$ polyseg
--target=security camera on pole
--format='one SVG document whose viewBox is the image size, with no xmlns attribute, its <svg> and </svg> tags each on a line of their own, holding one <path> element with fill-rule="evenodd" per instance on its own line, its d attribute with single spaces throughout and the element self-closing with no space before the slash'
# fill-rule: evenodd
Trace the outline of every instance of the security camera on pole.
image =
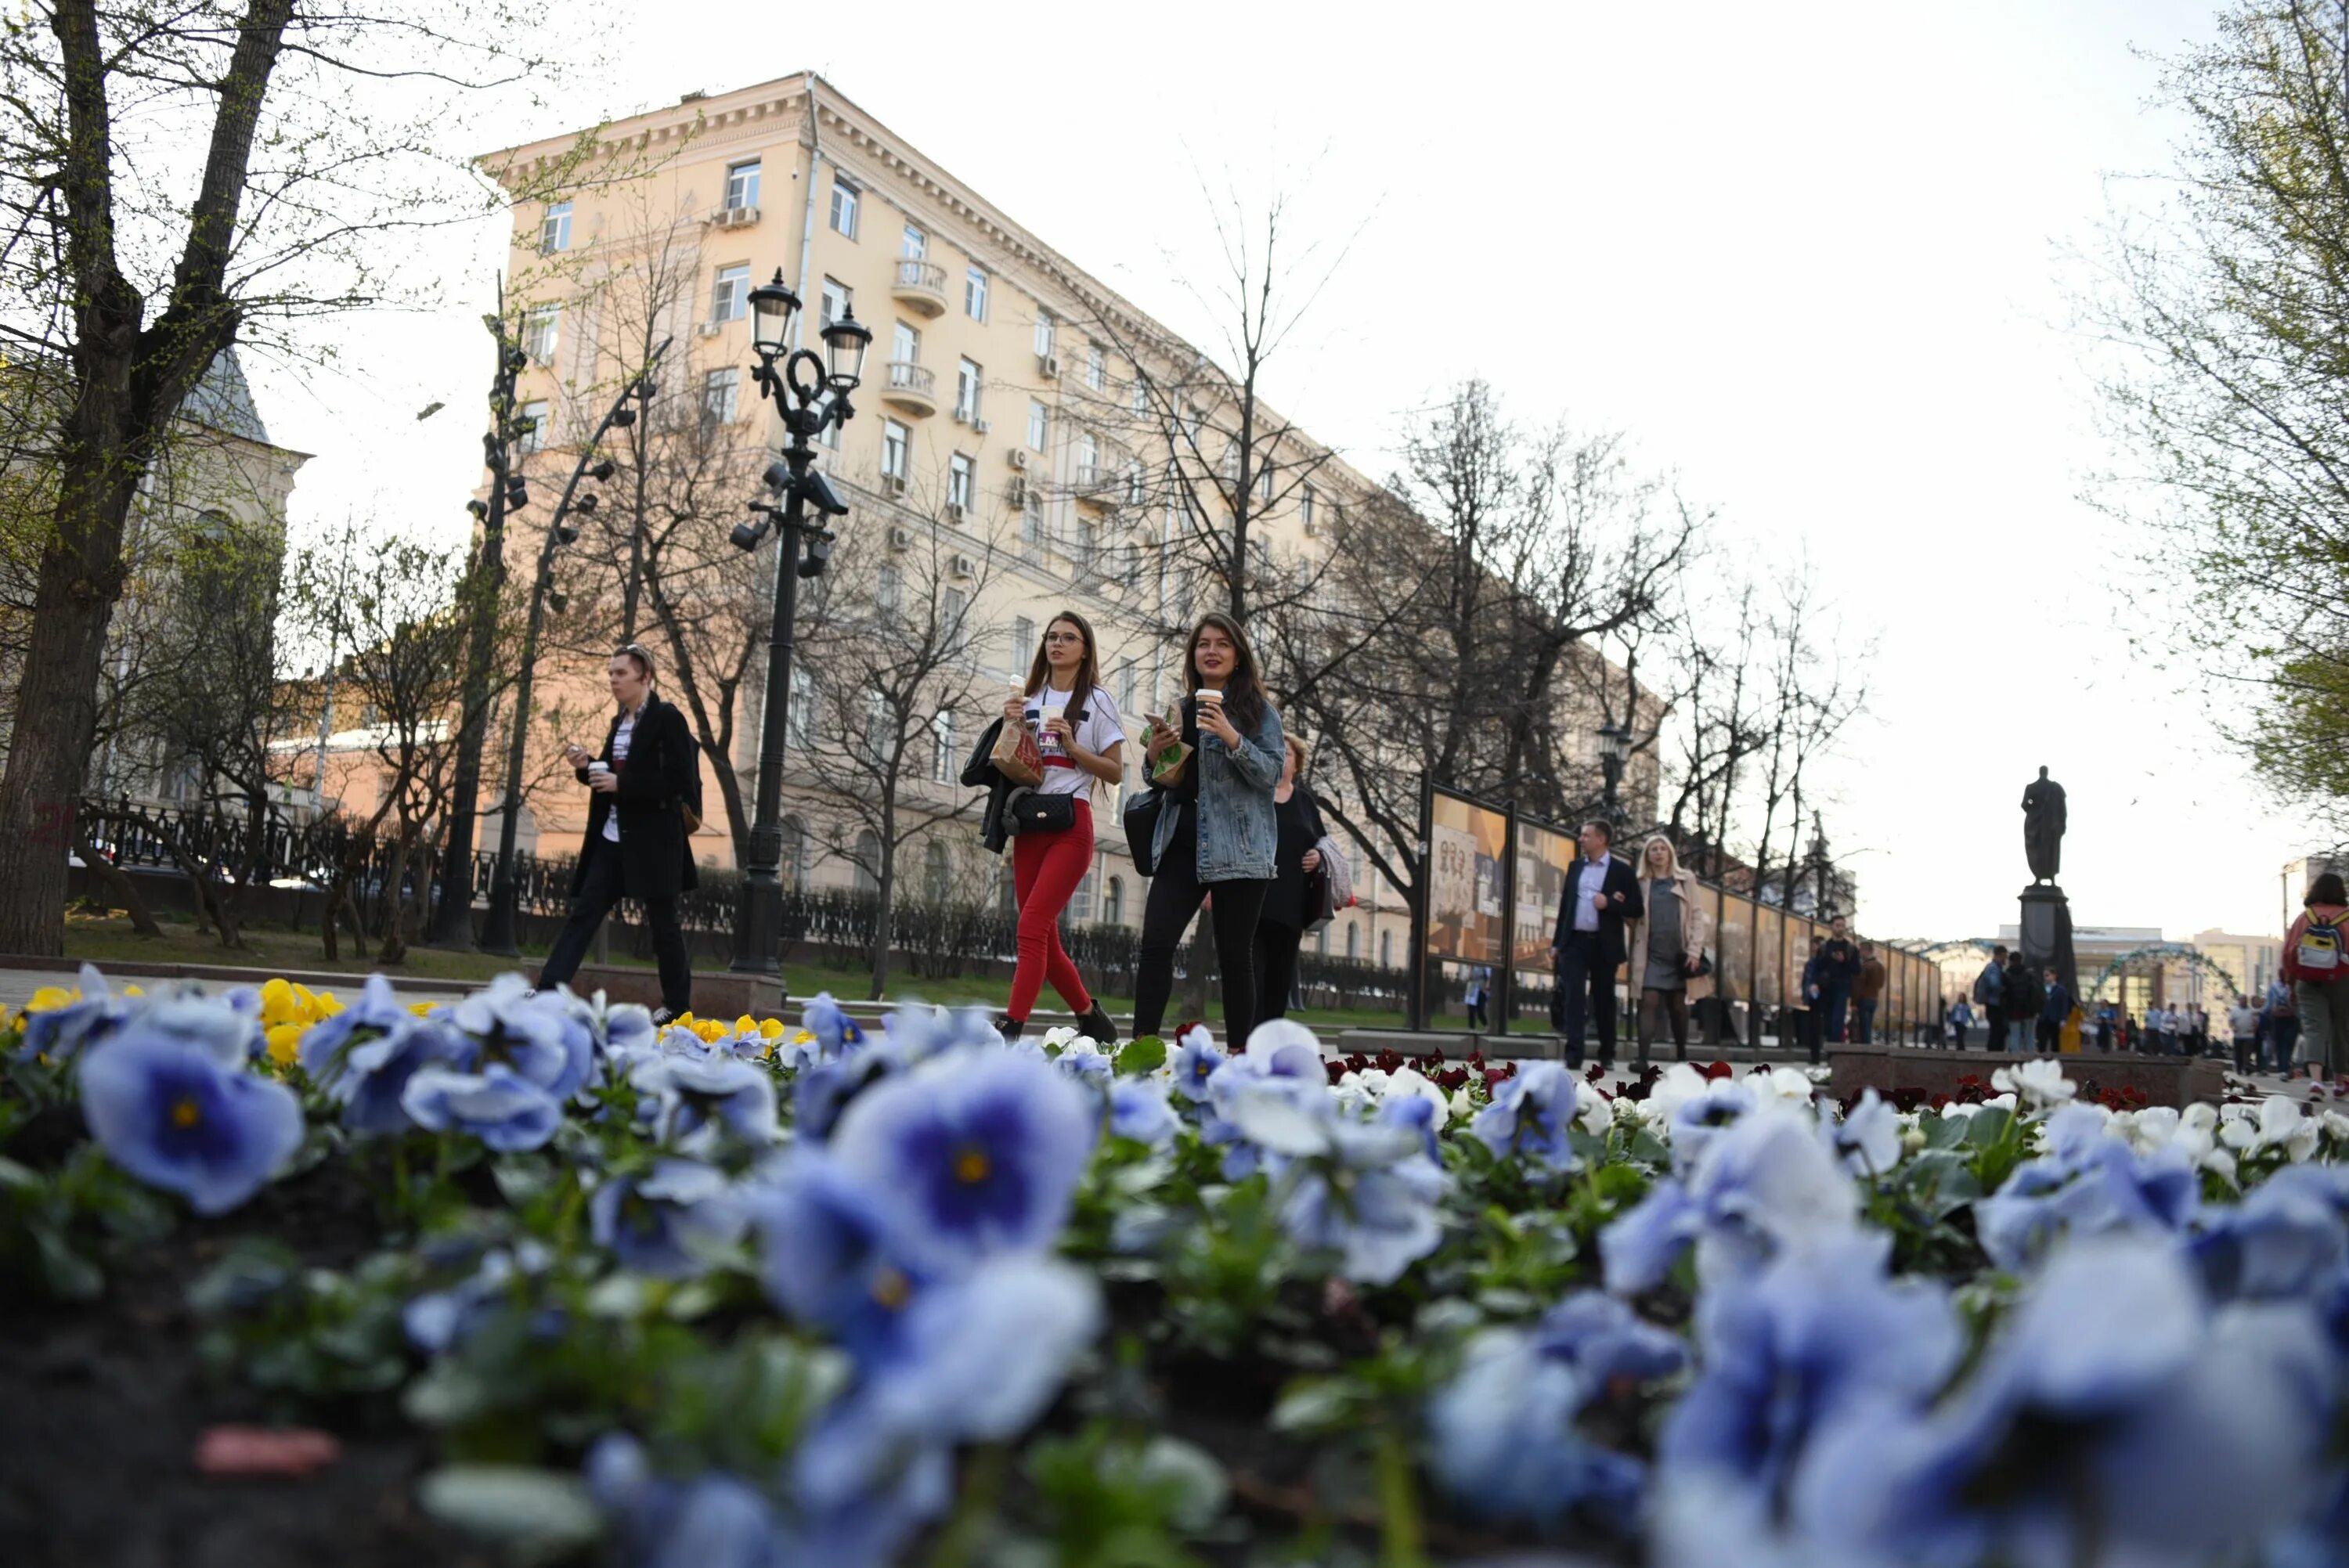
<svg viewBox="0 0 2349 1568">
<path fill-rule="evenodd" d="M 849 509 L 815 468 L 814 437 L 854 416 L 849 397 L 859 384 L 872 334 L 847 311 L 823 329 L 826 356 L 790 347 L 789 330 L 802 301 L 783 282 L 779 268 L 771 280 L 749 294 L 754 319 L 755 378 L 762 395 L 777 403 L 788 435 L 781 462 L 768 467 L 764 496 L 749 503 L 753 519 L 733 528 L 730 541 L 744 552 L 754 550 L 771 531 L 780 541 L 770 659 L 768 663 L 755 809 L 731 969 L 738 974 L 779 975 L 781 919 L 780 790 L 785 753 L 797 581 L 823 573 L 833 538 L 825 524 Z"/>
</svg>

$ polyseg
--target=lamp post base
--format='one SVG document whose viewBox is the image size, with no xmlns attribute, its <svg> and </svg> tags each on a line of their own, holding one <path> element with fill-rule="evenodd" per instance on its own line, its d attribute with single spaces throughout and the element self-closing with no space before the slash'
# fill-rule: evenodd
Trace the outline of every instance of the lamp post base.
<svg viewBox="0 0 2349 1568">
<path fill-rule="evenodd" d="M 736 950 L 729 970 L 734 975 L 780 978 L 781 894 L 777 866 L 755 864 L 745 872 L 740 913 L 738 920 Z"/>
<path fill-rule="evenodd" d="M 520 956 L 517 936 L 518 918 L 514 889 L 510 882 L 493 885 L 489 906 L 479 940 L 480 950 L 502 957 L 513 958 Z"/>
</svg>

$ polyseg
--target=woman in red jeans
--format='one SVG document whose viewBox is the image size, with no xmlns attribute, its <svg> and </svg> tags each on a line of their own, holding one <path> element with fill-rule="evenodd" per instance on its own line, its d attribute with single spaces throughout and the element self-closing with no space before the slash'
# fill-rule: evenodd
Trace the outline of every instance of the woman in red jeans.
<svg viewBox="0 0 2349 1568">
<path fill-rule="evenodd" d="M 1005 723 L 1024 723 L 1036 733 L 1043 764 L 1040 791 L 1075 796 L 1074 825 L 1058 833 L 1022 832 L 1011 840 L 1018 911 L 1017 964 L 1000 1030 L 1007 1039 L 1018 1038 L 1046 980 L 1076 1014 L 1081 1031 L 1103 1044 L 1117 1038 L 1113 1027 L 1060 943 L 1059 916 L 1092 866 L 1094 839 L 1091 803 L 1102 782 L 1117 783 L 1123 777 L 1123 725 L 1107 689 L 1097 684 L 1099 669 L 1094 634 L 1088 622 L 1073 612 L 1063 612 L 1048 624 L 1021 693 L 1006 699 Z"/>
</svg>

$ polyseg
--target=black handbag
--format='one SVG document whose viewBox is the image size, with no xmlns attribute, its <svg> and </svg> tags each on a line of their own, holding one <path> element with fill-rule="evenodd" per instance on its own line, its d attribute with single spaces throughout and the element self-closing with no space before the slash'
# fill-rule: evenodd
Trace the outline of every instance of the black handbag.
<svg viewBox="0 0 2349 1568">
<path fill-rule="evenodd" d="M 1055 833 L 1073 829 L 1076 818 L 1076 796 L 1063 793 L 1048 793 L 1026 789 L 1015 794 L 1008 804 L 1006 814 L 1007 831 L 1019 835 Z"/>
<path fill-rule="evenodd" d="M 1157 789 L 1130 792 L 1123 811 L 1123 822 L 1130 853 L 1139 874 L 1146 877 L 1155 874 L 1154 841 L 1164 803 L 1164 791 Z"/>
</svg>

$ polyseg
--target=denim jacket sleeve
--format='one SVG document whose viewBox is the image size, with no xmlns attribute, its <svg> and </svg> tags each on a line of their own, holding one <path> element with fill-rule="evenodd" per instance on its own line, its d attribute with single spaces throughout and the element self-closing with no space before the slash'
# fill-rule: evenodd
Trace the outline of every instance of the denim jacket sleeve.
<svg viewBox="0 0 2349 1568">
<path fill-rule="evenodd" d="M 1252 786 L 1268 791 L 1277 786 L 1283 763 L 1283 734 L 1279 714 L 1268 704 L 1255 735 L 1243 737 L 1238 748 L 1226 748 L 1234 770 Z"/>
</svg>

